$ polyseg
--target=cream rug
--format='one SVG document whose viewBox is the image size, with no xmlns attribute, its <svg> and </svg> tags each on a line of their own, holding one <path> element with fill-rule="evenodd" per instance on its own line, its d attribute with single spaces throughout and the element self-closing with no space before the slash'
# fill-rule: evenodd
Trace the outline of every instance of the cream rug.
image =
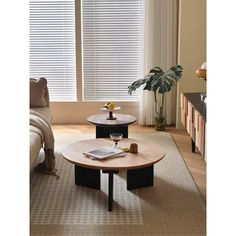
<svg viewBox="0 0 236 236">
<path fill-rule="evenodd" d="M 147 140 L 162 146 L 166 153 L 166 157 L 162 161 L 155 165 L 155 178 L 154 186 L 130 191 L 126 190 L 125 171 L 115 175 L 114 184 L 114 205 L 112 213 L 107 211 L 107 186 L 108 182 L 106 174 L 101 174 L 101 180 L 102 186 L 100 191 L 79 186 L 74 185 L 74 166 L 62 158 L 60 153 L 62 149 L 69 144 L 80 140 L 94 138 L 94 134 L 60 134 L 56 135 L 57 168 L 60 176 L 59 180 L 52 176 L 43 175 L 39 173 L 31 173 L 31 210 L 30 214 L 31 228 L 31 235 L 84 235 L 88 236 L 105 235 L 151 235 L 205 235 L 205 204 L 170 134 L 162 132 L 152 132 L 154 133 L 134 134 L 130 133 L 130 138 L 135 138 L 141 140 Z"/>
</svg>

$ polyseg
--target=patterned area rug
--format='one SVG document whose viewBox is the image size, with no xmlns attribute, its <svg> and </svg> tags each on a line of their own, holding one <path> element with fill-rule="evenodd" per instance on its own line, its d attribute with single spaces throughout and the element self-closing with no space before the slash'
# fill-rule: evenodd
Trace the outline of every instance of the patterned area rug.
<svg viewBox="0 0 236 236">
<path fill-rule="evenodd" d="M 108 178 L 107 174 L 101 174 L 101 191 L 74 185 L 74 166 L 61 157 L 58 156 L 57 167 L 61 177 L 59 180 L 38 174 L 32 175 L 31 184 L 31 224 L 80 224 L 84 225 L 103 224 L 143 224 L 139 198 L 137 190 L 133 191 L 127 191 L 125 177 L 126 172 L 122 172 L 118 175 L 114 175 L 114 208 L 112 212 L 108 214 L 107 209 Z"/>
<path fill-rule="evenodd" d="M 101 191 L 74 185 L 74 166 L 63 159 L 60 153 L 65 146 L 80 140 L 94 138 L 94 134 L 60 134 L 56 135 L 57 168 L 60 176 L 59 180 L 52 176 L 43 175 L 39 173 L 31 173 L 31 180 L 30 188 L 31 196 L 31 210 L 30 214 L 31 226 L 31 235 L 89 235 L 93 236 L 100 235 L 184 235 L 205 235 L 205 204 L 170 134 L 162 132 L 144 133 L 146 134 L 130 134 L 130 138 L 134 138 L 155 143 L 162 147 L 166 151 L 166 156 L 162 161 L 155 165 L 154 186 L 130 191 L 126 190 L 126 172 L 120 172 L 114 179 L 114 205 L 112 213 L 107 211 L 107 190 L 108 178 L 107 174 L 101 174 Z"/>
</svg>

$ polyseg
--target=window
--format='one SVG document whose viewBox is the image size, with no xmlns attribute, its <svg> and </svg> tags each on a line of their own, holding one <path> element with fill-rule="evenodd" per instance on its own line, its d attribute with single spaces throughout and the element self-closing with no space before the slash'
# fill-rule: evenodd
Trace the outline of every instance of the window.
<svg viewBox="0 0 236 236">
<path fill-rule="evenodd" d="M 129 96 L 127 87 L 135 80 L 142 78 L 143 74 L 142 34 L 143 14 L 143 0 L 82 0 L 82 30 L 83 64 L 83 74 L 84 96 L 84 100 L 117 100 L 119 101 L 138 100 L 139 95 L 137 91 L 133 96 Z"/>
<path fill-rule="evenodd" d="M 30 77 L 46 77 L 48 81 L 48 85 L 50 92 L 50 101 L 73 101 L 77 100 L 76 81 L 75 44 L 75 17 L 74 0 L 30 0 Z"/>
</svg>

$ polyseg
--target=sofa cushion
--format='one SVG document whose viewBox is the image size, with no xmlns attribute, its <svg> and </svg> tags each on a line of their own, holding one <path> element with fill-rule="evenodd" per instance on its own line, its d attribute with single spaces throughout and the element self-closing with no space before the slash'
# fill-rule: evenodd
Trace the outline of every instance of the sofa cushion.
<svg viewBox="0 0 236 236">
<path fill-rule="evenodd" d="M 37 79 L 30 79 L 30 107 L 44 107 L 48 106 L 47 95 L 48 91 L 47 90 L 47 80 L 44 78 L 41 78 Z"/>
</svg>

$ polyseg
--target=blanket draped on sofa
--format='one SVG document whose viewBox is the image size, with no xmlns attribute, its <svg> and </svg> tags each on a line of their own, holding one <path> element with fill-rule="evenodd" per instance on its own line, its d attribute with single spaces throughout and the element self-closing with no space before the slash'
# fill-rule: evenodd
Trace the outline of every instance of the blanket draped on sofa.
<svg viewBox="0 0 236 236">
<path fill-rule="evenodd" d="M 36 166 L 35 170 L 46 174 L 50 174 L 58 177 L 58 175 L 56 175 L 55 163 L 54 146 L 54 138 L 50 123 L 48 121 L 43 115 L 38 112 L 37 112 L 32 109 L 30 109 L 30 131 L 33 132 L 40 134 L 42 145 L 44 148 L 45 155 L 45 159 L 44 162 L 40 163 Z"/>
</svg>

